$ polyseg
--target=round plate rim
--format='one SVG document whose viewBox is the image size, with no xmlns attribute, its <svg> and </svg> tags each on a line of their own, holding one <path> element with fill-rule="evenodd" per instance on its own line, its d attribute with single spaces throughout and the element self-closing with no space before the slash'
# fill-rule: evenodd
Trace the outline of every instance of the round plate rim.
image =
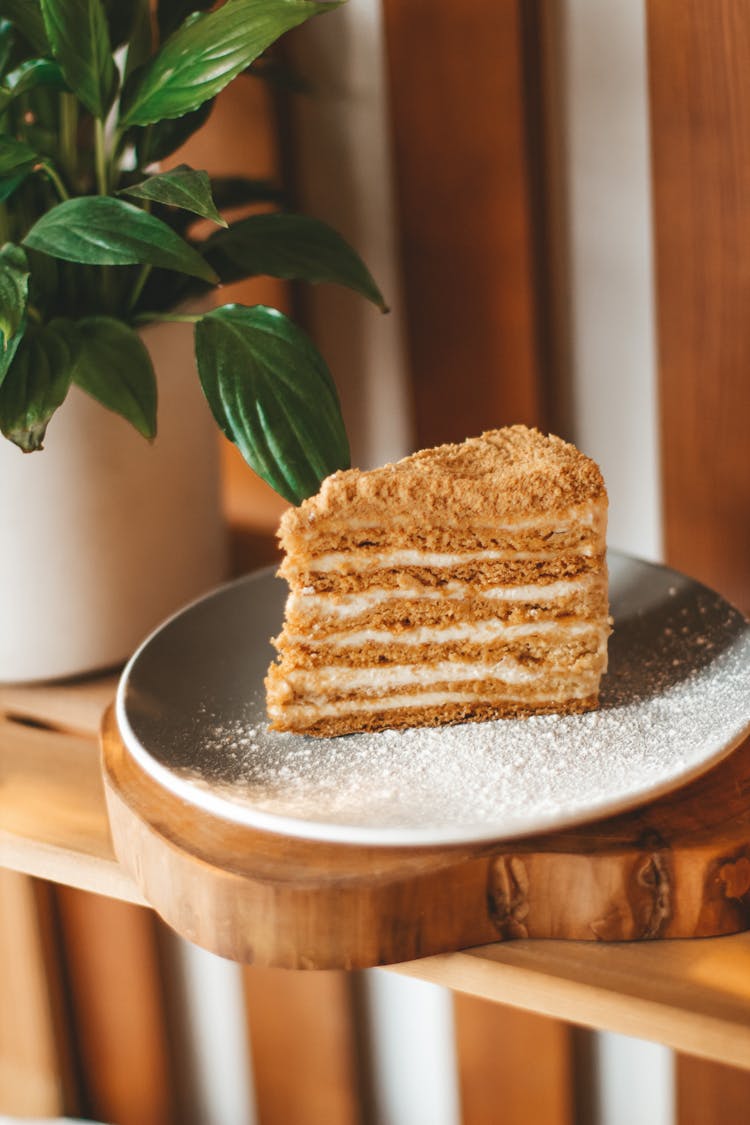
<svg viewBox="0 0 750 1125">
<path fill-rule="evenodd" d="M 129 678 L 141 655 L 160 634 L 179 618 L 238 587 L 255 583 L 274 576 L 276 567 L 268 566 L 220 585 L 177 611 L 155 628 L 136 649 L 123 670 L 118 683 L 115 701 L 115 715 L 118 731 L 127 751 L 144 772 L 165 789 L 187 803 L 224 821 L 256 830 L 313 841 L 371 847 L 420 847 L 429 848 L 511 841 L 577 827 L 624 813 L 671 793 L 697 779 L 731 754 L 750 733 L 750 714 L 744 727 L 731 739 L 706 757 L 690 763 L 659 783 L 651 783 L 580 810 L 564 814 L 558 812 L 536 816 L 525 825 L 520 817 L 508 833 L 483 823 L 475 832 L 463 828 L 436 830 L 432 828 L 377 827 L 311 820 L 255 809 L 249 804 L 236 805 L 227 797 L 195 785 L 155 759 L 142 744 L 129 723 L 125 698 Z M 719 597 L 732 609 L 736 608 L 710 588 L 672 568 L 609 548 L 609 556 L 655 569 L 687 581 Z"/>
</svg>

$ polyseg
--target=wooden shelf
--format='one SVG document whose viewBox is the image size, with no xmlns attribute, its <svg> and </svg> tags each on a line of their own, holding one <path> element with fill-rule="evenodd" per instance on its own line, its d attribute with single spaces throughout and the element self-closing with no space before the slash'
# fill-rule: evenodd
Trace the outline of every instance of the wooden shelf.
<svg viewBox="0 0 750 1125">
<path fill-rule="evenodd" d="M 617 944 L 518 940 L 408 962 L 389 969 L 467 993 L 588 1026 L 659 1041 L 678 1050 L 750 1069 L 750 933 L 718 938 Z M 112 849 L 99 766 L 98 733 L 102 712 L 114 693 L 113 677 L 56 687 L 0 688 L 0 866 L 130 902 L 144 903 L 139 890 L 117 863 Z"/>
</svg>

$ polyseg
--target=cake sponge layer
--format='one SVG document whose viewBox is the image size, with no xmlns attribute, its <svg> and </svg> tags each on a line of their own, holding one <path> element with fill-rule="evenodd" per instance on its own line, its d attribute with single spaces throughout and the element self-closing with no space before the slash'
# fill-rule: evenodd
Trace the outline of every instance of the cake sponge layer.
<svg viewBox="0 0 750 1125">
<path fill-rule="evenodd" d="M 356 521 L 387 527 L 404 522 L 416 530 L 424 526 L 485 527 L 515 519 L 536 520 L 553 515 L 562 518 L 571 509 L 607 495 L 598 465 L 560 438 L 518 425 L 488 432 L 457 445 L 450 444 L 419 452 L 403 460 L 365 473 L 355 469 L 334 473 L 323 482 L 319 493 L 283 514 L 279 534 L 284 550 L 309 549 L 311 524 L 341 524 L 343 513 L 347 522 Z"/>
<path fill-rule="evenodd" d="M 479 702 L 472 700 L 457 702 L 444 701 L 430 706 L 395 708 L 381 711 L 363 708 L 355 713 L 324 716 L 296 717 L 292 720 L 281 720 L 274 723 L 272 729 L 283 731 L 291 731 L 321 737 L 327 737 L 390 729 L 404 729 L 416 726 L 437 726 L 468 722 L 479 722 L 491 720 L 528 717 L 532 715 L 563 713 L 570 714 L 596 710 L 598 703 L 597 692 L 586 697 L 556 701 L 513 701 Z"/>
<path fill-rule="evenodd" d="M 318 494 L 283 516 L 279 535 L 286 554 L 279 572 L 290 585 L 284 628 L 274 642 L 280 655 L 266 679 L 268 708 L 273 728 L 321 735 L 532 714 L 586 710 L 596 705 L 600 676 L 606 668 L 609 627 L 605 549 L 607 495 L 597 466 L 561 439 L 517 426 L 486 433 L 461 445 L 442 446 L 370 472 L 346 471 L 327 478 Z"/>
</svg>

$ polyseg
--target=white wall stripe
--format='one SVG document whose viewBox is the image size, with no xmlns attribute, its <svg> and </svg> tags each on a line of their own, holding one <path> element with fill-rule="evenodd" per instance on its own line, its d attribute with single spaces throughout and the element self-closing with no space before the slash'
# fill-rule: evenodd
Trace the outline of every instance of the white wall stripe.
<svg viewBox="0 0 750 1125">
<path fill-rule="evenodd" d="M 455 1035 L 451 994 L 445 989 L 429 983 L 391 974 L 382 970 L 370 970 L 364 974 L 367 1021 L 367 1038 L 371 1045 L 372 1056 L 369 1062 L 376 1125 L 458 1125 L 460 1118 L 459 1097 L 455 1055 Z"/>
<path fill-rule="evenodd" d="M 568 243 L 570 256 L 572 370 L 575 440 L 602 468 L 610 496 L 609 545 L 658 562 L 662 555 L 652 237 L 647 62 L 644 6 L 641 0 L 559 0 L 562 32 L 561 61 L 567 154 Z M 592 1059 L 590 1125 L 674 1125 L 673 1053 L 660 1046 L 608 1033 L 594 1036 L 588 1056 Z"/>
<path fill-rule="evenodd" d="M 675 1121 L 674 1055 L 672 1051 L 660 1045 L 610 1033 L 600 1033 L 594 1037 L 593 1050 L 594 1088 L 593 1109 L 594 1121 L 603 1125 L 670 1125 Z"/>
<path fill-rule="evenodd" d="M 572 376 L 575 435 L 578 444 L 601 465 L 610 498 L 609 544 L 653 560 L 661 559 L 661 528 L 649 142 L 649 129 L 644 6 L 639 0 L 562 0 L 564 100 L 566 119 L 571 302 Z"/>
<path fill-rule="evenodd" d="M 401 290 L 396 245 L 396 228 L 381 5 L 379 0 L 358 0 L 323 18 L 309 21 L 289 38 L 294 64 L 311 87 L 311 94 L 295 99 L 294 112 L 298 187 L 302 210 L 334 225 L 361 254 L 393 310 L 385 316 L 359 297 L 335 286 L 314 286 L 309 298 L 316 340 L 336 379 L 352 447 L 354 464 L 366 469 L 401 457 L 412 450 L 411 400 L 407 388 Z"/>
<path fill-rule="evenodd" d="M 240 966 L 216 956 L 184 940 L 175 934 L 167 934 L 166 946 L 170 957 L 169 976 L 171 981 L 170 1014 L 174 1029 L 174 1046 L 178 1071 L 188 1096 L 182 1125 L 256 1125 L 257 1120 L 249 1041 Z"/>
</svg>

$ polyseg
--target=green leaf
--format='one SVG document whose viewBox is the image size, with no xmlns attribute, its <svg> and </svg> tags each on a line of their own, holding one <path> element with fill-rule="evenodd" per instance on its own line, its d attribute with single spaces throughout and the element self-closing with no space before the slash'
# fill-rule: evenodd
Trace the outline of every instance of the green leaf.
<svg viewBox="0 0 750 1125">
<path fill-rule="evenodd" d="M 205 255 L 225 283 L 249 276 L 266 275 L 288 279 L 301 279 L 311 282 L 333 282 L 353 289 L 387 312 L 384 298 L 360 257 L 334 229 L 321 221 L 300 215 L 288 214 L 263 214 L 248 217 L 235 223 L 226 231 L 212 235 L 203 245 Z"/>
<path fill-rule="evenodd" d="M 75 351 L 76 333 L 71 321 L 57 319 L 42 327 L 29 326 L 0 389 L 0 431 L 27 453 L 41 449 L 49 420 L 66 397 L 71 381 Z"/>
<path fill-rule="evenodd" d="M 9 19 L 38 55 L 46 55 L 50 53 L 50 49 L 38 0 L 0 0 L 0 16 Z"/>
<path fill-rule="evenodd" d="M 4 19 L 0 19 L 0 74 L 4 74 L 10 62 L 15 42 L 15 31 L 11 22 Z"/>
<path fill-rule="evenodd" d="M 0 386 L 3 381 L 24 333 L 29 279 L 29 268 L 25 252 L 21 247 L 7 242 L 0 250 Z"/>
<path fill-rule="evenodd" d="M 218 279 L 206 261 L 165 223 L 130 203 L 105 196 L 90 196 L 71 199 L 59 204 L 40 217 L 23 240 L 24 245 L 62 259 L 96 265 L 117 265 L 148 264 L 188 274 L 214 284 Z"/>
<path fill-rule="evenodd" d="M 153 368 L 147 349 L 135 331 L 123 322 L 109 317 L 89 317 L 77 322 L 77 351 L 72 376 L 74 382 L 104 406 L 124 417 L 145 437 L 151 439 L 156 435 L 157 386 Z"/>
<path fill-rule="evenodd" d="M 29 59 L 7 75 L 5 82 L 15 98 L 41 86 L 60 91 L 68 91 L 68 87 L 59 64 L 53 60 L 45 59 Z"/>
<path fill-rule="evenodd" d="M 26 254 L 21 247 L 11 243 L 5 243 L 0 250 L 0 334 L 3 346 L 7 346 L 10 339 L 17 332 L 23 321 L 25 314 L 28 289 L 29 269 Z"/>
<path fill-rule="evenodd" d="M 117 194 L 125 194 L 138 198 L 148 199 L 167 205 L 177 207 L 213 221 L 226 228 L 227 224 L 217 210 L 212 197 L 210 180 L 207 172 L 194 170 L 183 164 L 167 172 L 156 174 L 138 184 L 123 189 Z"/>
<path fill-rule="evenodd" d="M 26 144 L 10 136 L 0 135 L 0 202 L 6 200 L 26 178 L 32 171 L 40 159 L 37 153 Z"/>
<path fill-rule="evenodd" d="M 159 0 L 157 13 L 160 41 L 163 42 L 191 14 L 196 11 L 203 11 L 212 6 L 212 0 Z"/>
<path fill-rule="evenodd" d="M 198 110 L 173 120 L 165 120 L 144 128 L 136 127 L 133 131 L 136 135 L 134 142 L 138 166 L 143 167 L 161 161 L 181 147 L 189 138 L 205 124 L 213 108 L 213 99 L 203 104 Z"/>
<path fill-rule="evenodd" d="M 0 139 L 0 176 L 6 176 L 14 174 L 27 167 L 29 171 L 40 159 L 37 153 L 22 141 L 10 136 L 2 135 Z"/>
<path fill-rule="evenodd" d="M 150 56 L 152 47 L 151 14 L 149 0 L 136 0 L 136 8 L 131 29 L 128 38 L 128 44 L 123 75 L 123 82 L 127 81 L 131 74 L 146 62 Z"/>
<path fill-rule="evenodd" d="M 27 250 L 27 259 L 30 270 L 29 289 L 29 298 L 43 314 L 46 310 L 46 306 L 55 302 L 61 295 L 59 270 L 62 263 L 46 254 L 40 254 L 32 250 Z M 67 315 L 66 309 L 63 315 Z"/>
<path fill-rule="evenodd" d="M 124 125 L 145 125 L 167 118 L 179 117 L 195 109 L 217 94 L 282 34 L 313 16 L 337 6 L 339 1 L 321 3 L 310 0 L 229 0 L 215 11 L 189 17 L 167 40 L 147 65 L 133 75 L 123 94 L 121 119 Z"/>
<path fill-rule="evenodd" d="M 118 74 L 113 61 L 106 18 L 101 0 L 40 0 L 46 31 L 54 56 L 58 60 L 67 83 L 87 109 L 95 116 L 103 120 L 112 104 L 118 87 Z"/>
<path fill-rule="evenodd" d="M 240 177 L 211 177 L 210 184 L 213 200 L 220 213 L 227 208 L 236 208 L 249 203 L 272 202 L 282 205 L 285 199 L 281 189 L 269 181 L 253 180 Z M 165 209 L 162 213 L 157 206 L 152 212 L 167 221 L 171 227 L 182 235 L 195 220 L 189 212 Z M 221 224 L 226 227 L 227 222 Z"/>
<path fill-rule="evenodd" d="M 0 179 L 0 203 L 6 201 L 24 181 L 29 173 L 28 171 L 9 177 Z"/>
<path fill-rule="evenodd" d="M 317 491 L 322 480 L 335 470 L 348 467 L 350 456 L 336 389 L 325 362 L 302 330 L 277 310 L 261 306 L 248 307 L 228 305 L 206 314 L 196 325 L 196 354 L 202 387 L 219 427 L 238 447 L 250 466 L 283 497 L 297 504 Z"/>
</svg>

